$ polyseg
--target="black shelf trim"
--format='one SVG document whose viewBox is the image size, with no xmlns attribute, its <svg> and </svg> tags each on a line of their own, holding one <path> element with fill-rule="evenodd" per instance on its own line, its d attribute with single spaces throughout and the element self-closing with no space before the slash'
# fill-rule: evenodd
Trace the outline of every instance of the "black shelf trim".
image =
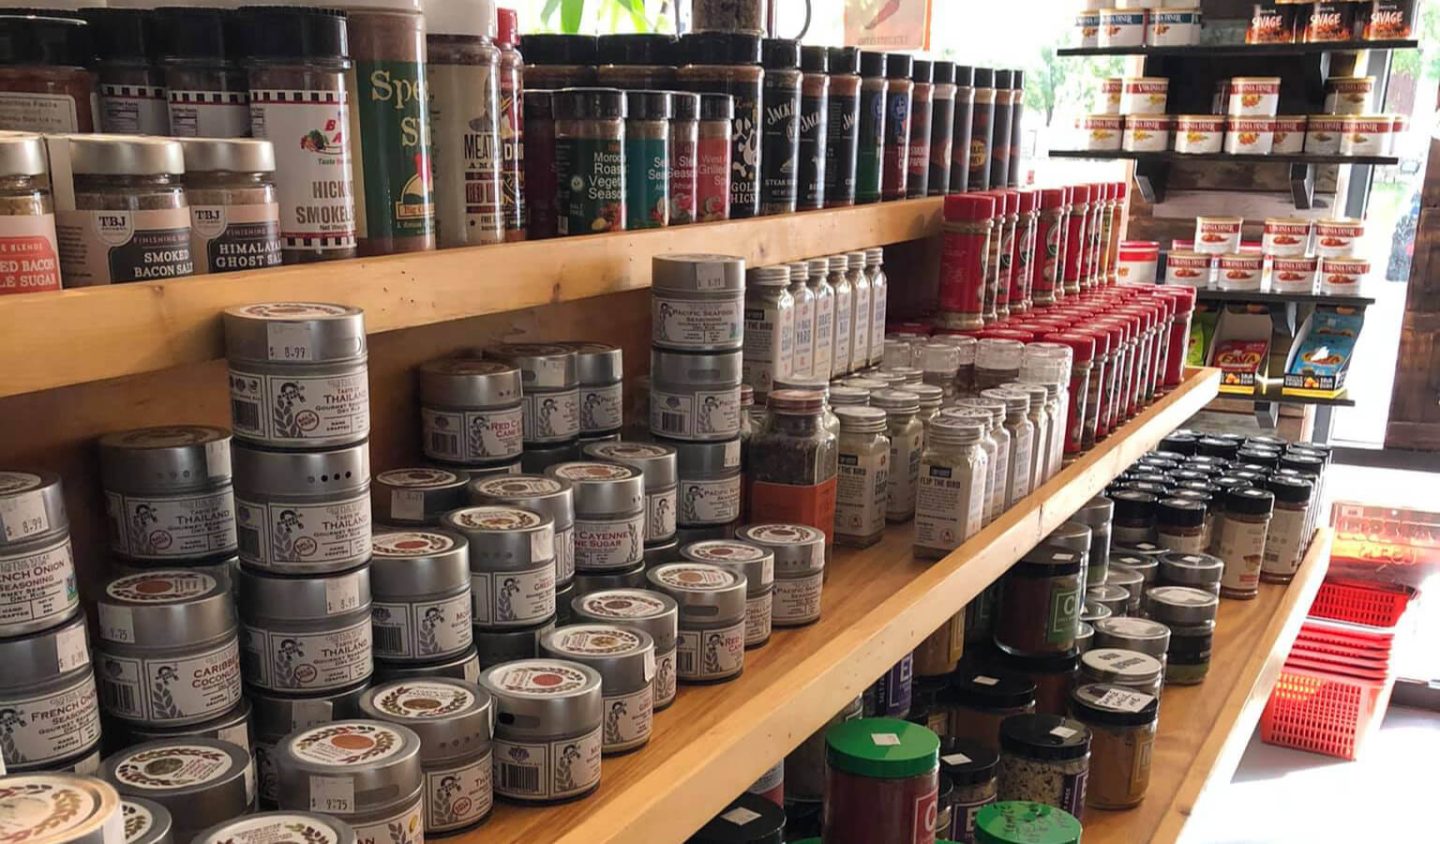
<svg viewBox="0 0 1440 844">
<path fill-rule="evenodd" d="M 1051 150 L 1048 156 L 1057 158 L 1108 160 L 1163 161 L 1171 162 L 1188 161 L 1204 161 L 1277 163 L 1376 165 L 1394 165 L 1399 163 L 1399 158 L 1392 156 L 1357 156 L 1304 154 L 1306 153 L 1261 155 L 1218 153 L 1186 154 L 1173 151 L 1159 152 L 1103 151 L 1079 150 Z"/>
<path fill-rule="evenodd" d="M 1167 56 L 1287 56 L 1331 52 L 1343 52 L 1363 50 L 1393 50 L 1418 48 L 1418 40 L 1383 40 L 1379 41 L 1357 41 L 1330 43 L 1240 44 L 1210 44 L 1175 46 L 1161 46 L 1061 48 L 1056 51 L 1057 56 L 1108 56 L 1112 55 Z"/>
</svg>

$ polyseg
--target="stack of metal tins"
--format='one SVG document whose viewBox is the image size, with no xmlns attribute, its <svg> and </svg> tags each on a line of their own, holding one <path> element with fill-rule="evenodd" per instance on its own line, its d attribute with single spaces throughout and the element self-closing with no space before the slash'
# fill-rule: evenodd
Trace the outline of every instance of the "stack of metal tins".
<svg viewBox="0 0 1440 844">
<path fill-rule="evenodd" d="M 501 343 L 483 349 L 484 358 L 517 367 L 521 376 L 523 447 L 521 465 L 524 472 L 537 473 L 556 463 L 574 459 L 578 454 L 578 441 L 580 434 L 580 385 L 577 353 L 570 347 L 559 344 L 535 343 Z"/>
<path fill-rule="evenodd" d="M 644 555 L 646 564 L 650 566 L 678 559 L 676 512 L 677 506 L 677 453 L 674 447 L 658 443 L 622 442 L 594 442 L 585 446 L 583 452 L 585 458 L 627 465 L 642 472 L 646 499 Z M 576 592 L 577 597 L 586 592 Z"/>
<path fill-rule="evenodd" d="M 318 303 L 267 303 L 230 308 L 223 313 L 231 395 L 235 500 L 240 567 L 237 579 L 242 673 L 253 708 L 254 747 L 261 804 L 274 806 L 280 796 L 274 764 L 277 743 L 292 731 L 350 716 L 373 671 L 370 572 L 372 525 L 368 439 L 370 420 L 366 338 L 362 311 L 352 307 Z"/>
<path fill-rule="evenodd" d="M 575 352 L 580 393 L 579 404 L 580 437 L 579 442 L 582 451 L 587 444 L 618 441 L 623 423 L 623 357 L 621 348 L 610 344 L 591 342 L 568 342 L 563 344 Z"/>
<path fill-rule="evenodd" d="M 650 393 L 650 432 L 677 452 L 678 482 L 677 508 L 678 541 L 681 546 L 697 540 L 729 537 L 741 515 L 741 386 L 744 333 L 744 259 L 718 255 L 662 255 L 652 262 L 652 351 Z"/>
<path fill-rule="evenodd" d="M 571 487 L 574 507 L 575 588 L 557 597 L 562 611 L 568 609 L 572 596 L 604 589 L 643 585 L 645 563 L 644 548 L 647 501 L 643 471 L 630 465 L 597 461 L 574 461 L 555 465 L 546 470 L 547 476 L 566 483 Z"/>
<path fill-rule="evenodd" d="M 469 478 L 493 474 L 519 472 L 523 448 L 526 419 L 520 369 L 509 362 L 460 357 L 439 359 L 422 363 L 418 369 L 423 454 L 438 466 Z"/>
<path fill-rule="evenodd" d="M 40 771 L 93 773 L 98 769 L 101 732 L 100 714 L 83 612 L 80 607 L 66 511 L 58 475 L 3 470 L 0 474 L 0 757 L 11 774 Z"/>
</svg>

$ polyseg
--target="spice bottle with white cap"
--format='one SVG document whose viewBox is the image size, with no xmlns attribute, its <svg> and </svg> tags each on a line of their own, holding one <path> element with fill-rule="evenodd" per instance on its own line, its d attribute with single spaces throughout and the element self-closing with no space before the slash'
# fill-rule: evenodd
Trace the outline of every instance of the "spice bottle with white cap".
<svg viewBox="0 0 1440 844">
<path fill-rule="evenodd" d="M 437 662 L 466 652 L 472 644 L 471 577 L 467 539 L 461 535 L 444 530 L 386 530 L 375 534 L 370 568 L 372 599 L 372 635 L 375 659 L 408 662 Z"/>
<path fill-rule="evenodd" d="M 494 791 L 499 796 L 522 803 L 549 803 L 581 797 L 599 787 L 601 775 L 603 704 L 601 675 L 590 667 L 566 660 L 542 658 L 504 663 L 483 673 L 479 685 L 493 697 L 496 715 L 494 744 Z"/>
<path fill-rule="evenodd" d="M 555 614 L 556 596 L 553 519 L 536 511 L 510 505 L 475 505 L 447 513 L 442 520 L 444 527 L 464 537 L 469 545 L 470 584 L 473 624 L 486 629 L 524 627 L 542 622 Z"/>
<path fill-rule="evenodd" d="M 116 432 L 103 435 L 99 441 L 101 472 L 111 530 L 110 549 L 123 557 L 147 562 L 194 561 L 232 555 L 237 551 L 229 431 L 207 426 L 172 426 Z"/>
<path fill-rule="evenodd" d="M 352 826 L 361 841 L 418 840 L 424 836 L 424 787 L 420 738 L 409 727 L 372 720 L 355 719 L 326 724 L 294 732 L 275 748 L 280 808 L 315 811 L 339 818 Z"/>
<path fill-rule="evenodd" d="M 888 477 L 890 470 L 890 441 L 887 435 L 886 411 L 882 408 L 845 406 L 834 411 L 842 424 L 838 442 L 835 532 L 837 543 L 854 547 L 868 547 L 877 543 L 883 537 L 886 520 Z"/>
<path fill-rule="evenodd" d="M 6 741 L 0 744 L 0 760 L 12 774 L 32 770 L 53 770 L 94 753 L 99 747 L 101 728 L 99 704 L 91 663 L 84 615 L 77 612 L 69 619 L 44 631 L 0 638 L 0 711 L 6 712 Z"/>
<path fill-rule="evenodd" d="M 46 472 L 0 471 L 0 637 L 13 637 L 50 628 L 69 617 L 80 604 L 67 515 L 60 476 Z"/>
</svg>

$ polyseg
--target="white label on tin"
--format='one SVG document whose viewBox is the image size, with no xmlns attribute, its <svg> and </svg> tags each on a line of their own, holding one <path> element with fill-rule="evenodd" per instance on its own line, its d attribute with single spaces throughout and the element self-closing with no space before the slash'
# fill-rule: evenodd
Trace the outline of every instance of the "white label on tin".
<svg viewBox="0 0 1440 844">
<path fill-rule="evenodd" d="M 159 726 L 199 720 L 223 714 L 241 701 L 242 693 L 238 643 L 233 639 L 217 647 L 187 659 L 136 659 L 109 655 L 102 650 L 99 654 L 97 676 L 105 709 L 110 714 Z"/>
<path fill-rule="evenodd" d="M 96 686 L 93 677 L 87 674 L 81 680 L 62 690 L 46 695 L 17 699 L 6 699 L 0 709 L 0 749 L 5 760 L 11 766 L 44 764 L 74 756 L 94 746 L 100 740 L 101 726 Z"/>
<path fill-rule="evenodd" d="M 733 809 L 720 815 L 721 818 L 734 825 L 742 827 L 761 817 L 761 814 L 741 806 Z"/>
<path fill-rule="evenodd" d="M 370 429 L 368 379 L 364 364 L 358 364 L 359 371 L 334 376 L 270 375 L 247 372 L 232 364 L 229 372 L 232 422 L 235 433 L 263 443 L 285 446 L 303 446 L 316 439 L 344 438 L 357 440 L 368 436 Z"/>
<path fill-rule="evenodd" d="M 556 537 L 553 526 L 546 526 L 530 535 L 530 554 L 532 561 L 556 557 Z"/>
<path fill-rule="evenodd" d="M 122 495 L 107 491 L 106 496 L 111 528 L 111 548 L 117 552 L 138 559 L 192 558 L 233 552 L 236 547 L 233 494 L 228 490 L 208 495 L 163 498 Z"/>
<path fill-rule="evenodd" d="M 132 611 L 130 607 L 101 603 L 97 605 L 101 639 L 118 643 L 133 644 L 135 640 Z"/>
<path fill-rule="evenodd" d="M 650 542 L 668 540 L 676 531 L 676 492 L 674 488 L 663 492 L 647 496 L 646 540 Z"/>
<path fill-rule="evenodd" d="M 58 544 L 35 552 L 12 556 L 0 554 L 0 628 L 46 619 L 58 620 L 69 615 L 79 603 L 71 544 L 67 536 Z"/>
<path fill-rule="evenodd" d="M 624 749 L 636 742 L 648 740 L 653 729 L 653 687 L 648 684 L 633 694 L 618 696 L 607 696 L 603 698 L 603 747 L 615 750 Z"/>
<path fill-rule="evenodd" d="M 683 439 L 716 440 L 738 437 L 740 430 L 740 386 L 712 391 L 701 390 L 690 393 L 670 393 L 652 389 L 650 396 L 650 427 L 653 434 Z"/>
<path fill-rule="evenodd" d="M 999 681 L 996 677 L 983 676 L 977 676 L 973 678 L 973 682 L 980 685 L 989 686 L 997 685 Z"/>
<path fill-rule="evenodd" d="M 1017 502 L 1031 491 L 1033 459 L 1033 428 L 1022 427 L 1011 432 L 1014 453 L 1013 458 L 1014 468 L 1010 470 L 1014 485 L 1013 500 Z"/>
<path fill-rule="evenodd" d="M 303 565 L 363 563 L 371 557 L 372 547 L 370 496 L 362 494 L 330 504 L 317 505 L 259 504 L 236 498 L 239 553 L 242 562 L 264 569 L 278 564 Z"/>
<path fill-rule="evenodd" d="M 41 494 L 33 491 L 42 482 L 40 477 L 27 473 L 6 472 L 0 474 L 0 496 L 0 525 L 4 530 L 4 537 L 7 542 L 14 542 L 50 531 L 50 525 Z"/>
<path fill-rule="evenodd" d="M 137 841 L 154 827 L 155 818 L 150 810 L 139 804 L 126 800 L 122 800 L 121 806 L 126 844 Z"/>
<path fill-rule="evenodd" d="M 574 439 L 580 433 L 579 416 L 579 389 L 565 391 L 526 393 L 523 398 L 523 441 L 527 443 L 541 443 L 564 442 Z"/>
<path fill-rule="evenodd" d="M 955 766 L 967 764 L 971 762 L 971 758 L 962 753 L 957 752 L 939 757 L 947 765 Z"/>
<path fill-rule="evenodd" d="M 576 569 L 574 527 L 555 532 L 554 547 L 556 578 L 557 583 L 567 583 L 573 578 Z"/>
<path fill-rule="evenodd" d="M 89 664 L 89 653 L 84 625 L 68 628 L 55 634 L 56 655 L 59 672 L 63 673 Z"/>
<path fill-rule="evenodd" d="M 678 635 L 677 648 L 677 673 L 680 678 L 691 680 L 703 680 L 718 679 L 731 676 L 743 668 L 745 623 L 743 620 L 728 628 L 697 631 L 680 630 Z"/>
<path fill-rule="evenodd" d="M 772 605 L 772 624 L 798 624 L 815 620 L 820 616 L 823 579 L 823 571 L 817 571 L 813 574 L 794 578 L 780 578 L 775 581 Z"/>
<path fill-rule="evenodd" d="M 743 294 L 737 292 L 730 298 L 719 301 L 696 301 L 666 298 L 658 294 L 652 295 L 652 316 L 653 340 L 658 345 L 679 349 L 702 350 L 737 347 L 743 336 Z"/>
<path fill-rule="evenodd" d="M 464 827 L 487 815 L 493 805 L 492 780 L 493 763 L 491 754 L 487 752 L 475 761 L 456 767 L 425 770 L 426 791 L 425 828 L 427 833 L 447 831 Z"/>
<path fill-rule="evenodd" d="M 749 646 L 761 644 L 770 637 L 772 630 L 772 592 L 768 591 L 763 594 L 747 599 L 746 610 L 745 644 Z"/>
<path fill-rule="evenodd" d="M 326 602 L 326 611 L 328 615 L 337 615 L 356 609 L 361 605 L 361 598 L 358 578 L 343 577 L 324 578 Z"/>
<path fill-rule="evenodd" d="M 552 560 L 538 567 L 526 570 L 503 572 L 471 572 L 472 612 L 473 624 L 510 627 L 527 625 L 547 618 L 555 613 L 556 566 Z"/>
<path fill-rule="evenodd" d="M 422 445 L 425 454 L 430 458 L 462 463 L 511 459 L 519 456 L 523 451 L 524 413 L 522 406 L 489 411 L 452 412 L 421 407 Z"/>
<path fill-rule="evenodd" d="M 622 393 L 622 385 L 617 383 L 595 387 L 582 387 L 580 397 L 580 425 L 582 432 L 593 433 L 613 431 L 620 428 L 623 422 Z"/>
<path fill-rule="evenodd" d="M 676 657 L 676 649 L 672 649 L 656 655 L 655 675 L 651 685 L 654 691 L 654 706 L 659 707 L 667 705 L 674 700 L 677 692 Z"/>
<path fill-rule="evenodd" d="M 308 634 L 272 632 L 246 625 L 242 626 L 244 677 L 263 689 L 321 691 L 347 686 L 369 677 L 373 670 L 371 621 L 367 618 L 350 626 L 330 632 Z"/>
<path fill-rule="evenodd" d="M 425 520 L 424 505 L 424 494 L 421 490 L 399 489 L 393 489 L 390 496 L 390 511 L 392 519 L 414 522 L 420 522 Z"/>
<path fill-rule="evenodd" d="M 1145 693 L 1117 688 L 1111 688 L 1095 701 L 1095 706 L 1102 708 L 1107 708 L 1130 712 L 1139 712 L 1153 701 L 1154 697 Z"/>
<path fill-rule="evenodd" d="M 873 745 L 884 747 L 895 746 L 899 746 L 901 742 L 897 734 L 893 733 L 875 733 L 870 735 Z"/>
<path fill-rule="evenodd" d="M 577 519 L 574 524 L 575 562 L 577 568 L 589 570 L 609 570 L 631 568 L 644 562 L 644 512 L 628 518 L 617 520 L 587 520 Z"/>
<path fill-rule="evenodd" d="M 233 768 L 235 763 L 229 753 L 208 746 L 168 743 L 162 746 L 145 749 L 133 749 L 114 766 L 113 775 L 116 784 L 142 791 L 149 790 L 164 791 L 201 785 L 219 780 Z"/>
<path fill-rule="evenodd" d="M 724 468 L 739 468 L 741 459 L 741 441 L 737 439 L 726 443 L 723 459 L 723 464 Z"/>
<path fill-rule="evenodd" d="M 309 809 L 313 811 L 342 815 L 351 814 L 355 811 L 353 778 L 312 775 L 309 779 Z"/>
<path fill-rule="evenodd" d="M 1074 729 L 1062 726 L 1058 726 L 1049 731 L 1050 734 L 1062 739 L 1067 739 L 1075 735 L 1076 731 Z"/>
<path fill-rule="evenodd" d="M 309 322 L 269 322 L 266 327 L 269 361 L 300 362 L 314 360 L 314 353 Z"/>
<path fill-rule="evenodd" d="M 372 604 L 373 643 L 375 656 L 408 659 L 441 657 L 465 650 L 473 642 L 471 605 L 472 599 L 468 592 L 444 600 L 411 604 L 376 602 Z"/>
<path fill-rule="evenodd" d="M 655 676 L 656 664 L 655 654 L 653 648 L 644 652 L 644 666 L 643 670 L 645 679 L 652 682 Z"/>
<path fill-rule="evenodd" d="M 725 273 L 722 266 L 718 264 L 699 263 L 694 265 L 694 273 L 696 289 L 704 291 L 724 289 L 725 284 Z"/>
<path fill-rule="evenodd" d="M 232 475 L 230 442 L 226 440 L 218 440 L 205 443 L 204 448 L 207 477 L 211 479 L 223 479 L 228 481 Z"/>
<path fill-rule="evenodd" d="M 525 743 L 508 741 L 498 737 L 493 742 L 494 789 L 497 794 L 520 800 L 550 800 L 582 794 L 599 783 L 601 772 L 602 729 L 598 725 L 594 730 L 576 739 L 544 743 Z"/>
<path fill-rule="evenodd" d="M 729 523 L 740 517 L 740 477 L 736 477 L 710 481 L 682 480 L 678 486 L 679 502 L 678 523 L 686 526 Z"/>
</svg>

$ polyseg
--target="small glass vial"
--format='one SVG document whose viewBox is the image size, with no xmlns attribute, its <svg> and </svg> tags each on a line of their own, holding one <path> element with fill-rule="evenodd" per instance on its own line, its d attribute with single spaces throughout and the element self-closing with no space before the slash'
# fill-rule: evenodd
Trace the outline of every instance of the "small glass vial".
<svg viewBox="0 0 1440 844">
<path fill-rule="evenodd" d="M 924 383 L 938 386 L 943 390 L 946 399 L 953 399 L 957 394 L 957 385 L 961 354 L 961 350 L 955 345 L 947 343 L 931 343 L 921 347 L 921 367 L 924 373 L 923 378 Z"/>
<path fill-rule="evenodd" d="M 1218 555 L 1224 562 L 1224 573 L 1221 582 L 1221 595 L 1228 598 L 1251 599 L 1257 595 L 1267 537 L 1276 497 L 1269 491 L 1252 487 L 1232 490 L 1225 494 L 1225 509 L 1219 525 Z"/>
<path fill-rule="evenodd" d="M 870 322 L 873 317 L 873 292 L 870 279 L 864 271 L 866 260 L 865 251 L 845 252 L 847 262 L 846 277 L 850 284 L 852 301 L 851 334 L 849 372 L 856 372 L 869 366 L 870 345 L 875 336 Z"/>
<path fill-rule="evenodd" d="M 757 268 L 749 272 L 745 293 L 745 318 L 742 381 L 761 397 L 769 395 L 776 377 L 784 378 L 794 374 L 795 318 L 795 301 L 788 289 L 791 273 L 786 265 Z"/>
<path fill-rule="evenodd" d="M 794 306 L 794 337 L 791 376 L 805 378 L 812 378 L 815 349 L 816 307 L 816 291 L 808 286 L 809 270 L 807 262 L 802 261 L 788 264 L 789 276 L 789 290 Z"/>
<path fill-rule="evenodd" d="M 1000 386 L 1019 378 L 1025 347 L 1019 340 L 987 337 L 979 340 L 976 347 L 975 364 L 975 386 L 978 391 Z"/>
<path fill-rule="evenodd" d="M 275 178 L 275 161 L 273 147 L 269 141 L 245 139 L 196 138 L 182 140 L 185 163 L 185 191 L 190 206 L 191 228 L 191 252 L 197 274 L 218 273 L 278 266 L 282 263 L 279 233 L 279 208 Z"/>
<path fill-rule="evenodd" d="M 1011 453 L 1008 468 L 1007 497 L 1012 505 L 1028 495 L 1032 489 L 1035 430 L 1028 414 L 1030 402 L 1029 396 L 1023 392 L 1002 388 L 983 391 L 981 397 L 1004 403 L 1003 427 L 1009 433 L 1011 441 Z"/>
<path fill-rule="evenodd" d="M 617 89 L 575 88 L 556 93 L 553 97 L 555 116 L 557 183 L 559 187 L 557 229 L 561 236 L 624 230 L 627 224 L 625 179 L 626 161 L 625 151 L 627 104 L 625 93 Z"/>
<path fill-rule="evenodd" d="M 868 547 L 878 543 L 883 536 L 886 522 L 888 475 L 890 471 L 890 440 L 887 434 L 887 413 L 882 408 L 849 406 L 835 409 L 841 424 L 839 441 L 837 498 L 835 528 L 836 542 L 851 547 Z"/>
<path fill-rule="evenodd" d="M 905 390 L 883 389 L 871 392 L 871 405 L 884 409 L 887 415 L 887 431 L 890 442 L 890 465 L 886 486 L 886 519 L 891 522 L 906 522 L 914 517 L 916 492 L 923 449 L 925 424 L 918 417 L 921 402 L 917 394 Z"/>
<path fill-rule="evenodd" d="M 871 290 L 871 336 L 869 352 L 869 365 L 878 366 L 883 358 L 888 302 L 888 278 L 883 268 L 884 247 L 870 247 L 865 250 L 866 258 L 866 274 L 869 278 Z"/>
<path fill-rule="evenodd" d="M 1267 535 L 1260 579 L 1265 582 L 1284 583 L 1292 580 L 1303 558 L 1308 538 L 1306 531 L 1313 487 L 1309 481 L 1297 477 L 1277 476 L 1267 480 L 1266 487 L 1275 497 L 1272 519 Z"/>
<path fill-rule="evenodd" d="M 812 377 L 829 381 L 833 369 L 837 306 L 835 289 L 828 280 L 829 264 L 827 258 L 814 258 L 807 261 L 808 269 L 808 283 L 815 296 L 815 313 L 814 352 L 812 359 Z"/>
<path fill-rule="evenodd" d="M 1010 487 L 1010 465 L 1013 447 L 1009 433 L 1002 425 L 1006 413 L 1003 403 L 980 398 L 966 398 L 953 412 L 969 409 L 981 411 L 989 416 L 989 435 L 996 445 L 996 454 L 991 467 L 994 478 L 993 496 L 987 524 L 1000 516 L 1011 506 Z"/>
<path fill-rule="evenodd" d="M 833 341 L 830 374 L 833 380 L 851 372 L 851 351 L 855 337 L 854 332 L 855 302 L 854 291 L 847 274 L 848 258 L 843 254 L 827 256 L 827 281 L 835 294 Z"/>
<path fill-rule="evenodd" d="M 930 423 L 920 467 L 916 498 L 914 554 L 923 559 L 941 559 L 982 528 L 986 499 L 985 481 L 989 473 L 989 458 L 981 443 L 985 436 L 984 424 L 977 420 L 941 416 Z"/>
<path fill-rule="evenodd" d="M 1207 509 L 1204 503 L 1186 498 L 1166 498 L 1158 502 L 1155 506 L 1157 544 L 1169 551 L 1192 554 L 1204 553 L 1207 549 L 1205 528 Z"/>
</svg>

